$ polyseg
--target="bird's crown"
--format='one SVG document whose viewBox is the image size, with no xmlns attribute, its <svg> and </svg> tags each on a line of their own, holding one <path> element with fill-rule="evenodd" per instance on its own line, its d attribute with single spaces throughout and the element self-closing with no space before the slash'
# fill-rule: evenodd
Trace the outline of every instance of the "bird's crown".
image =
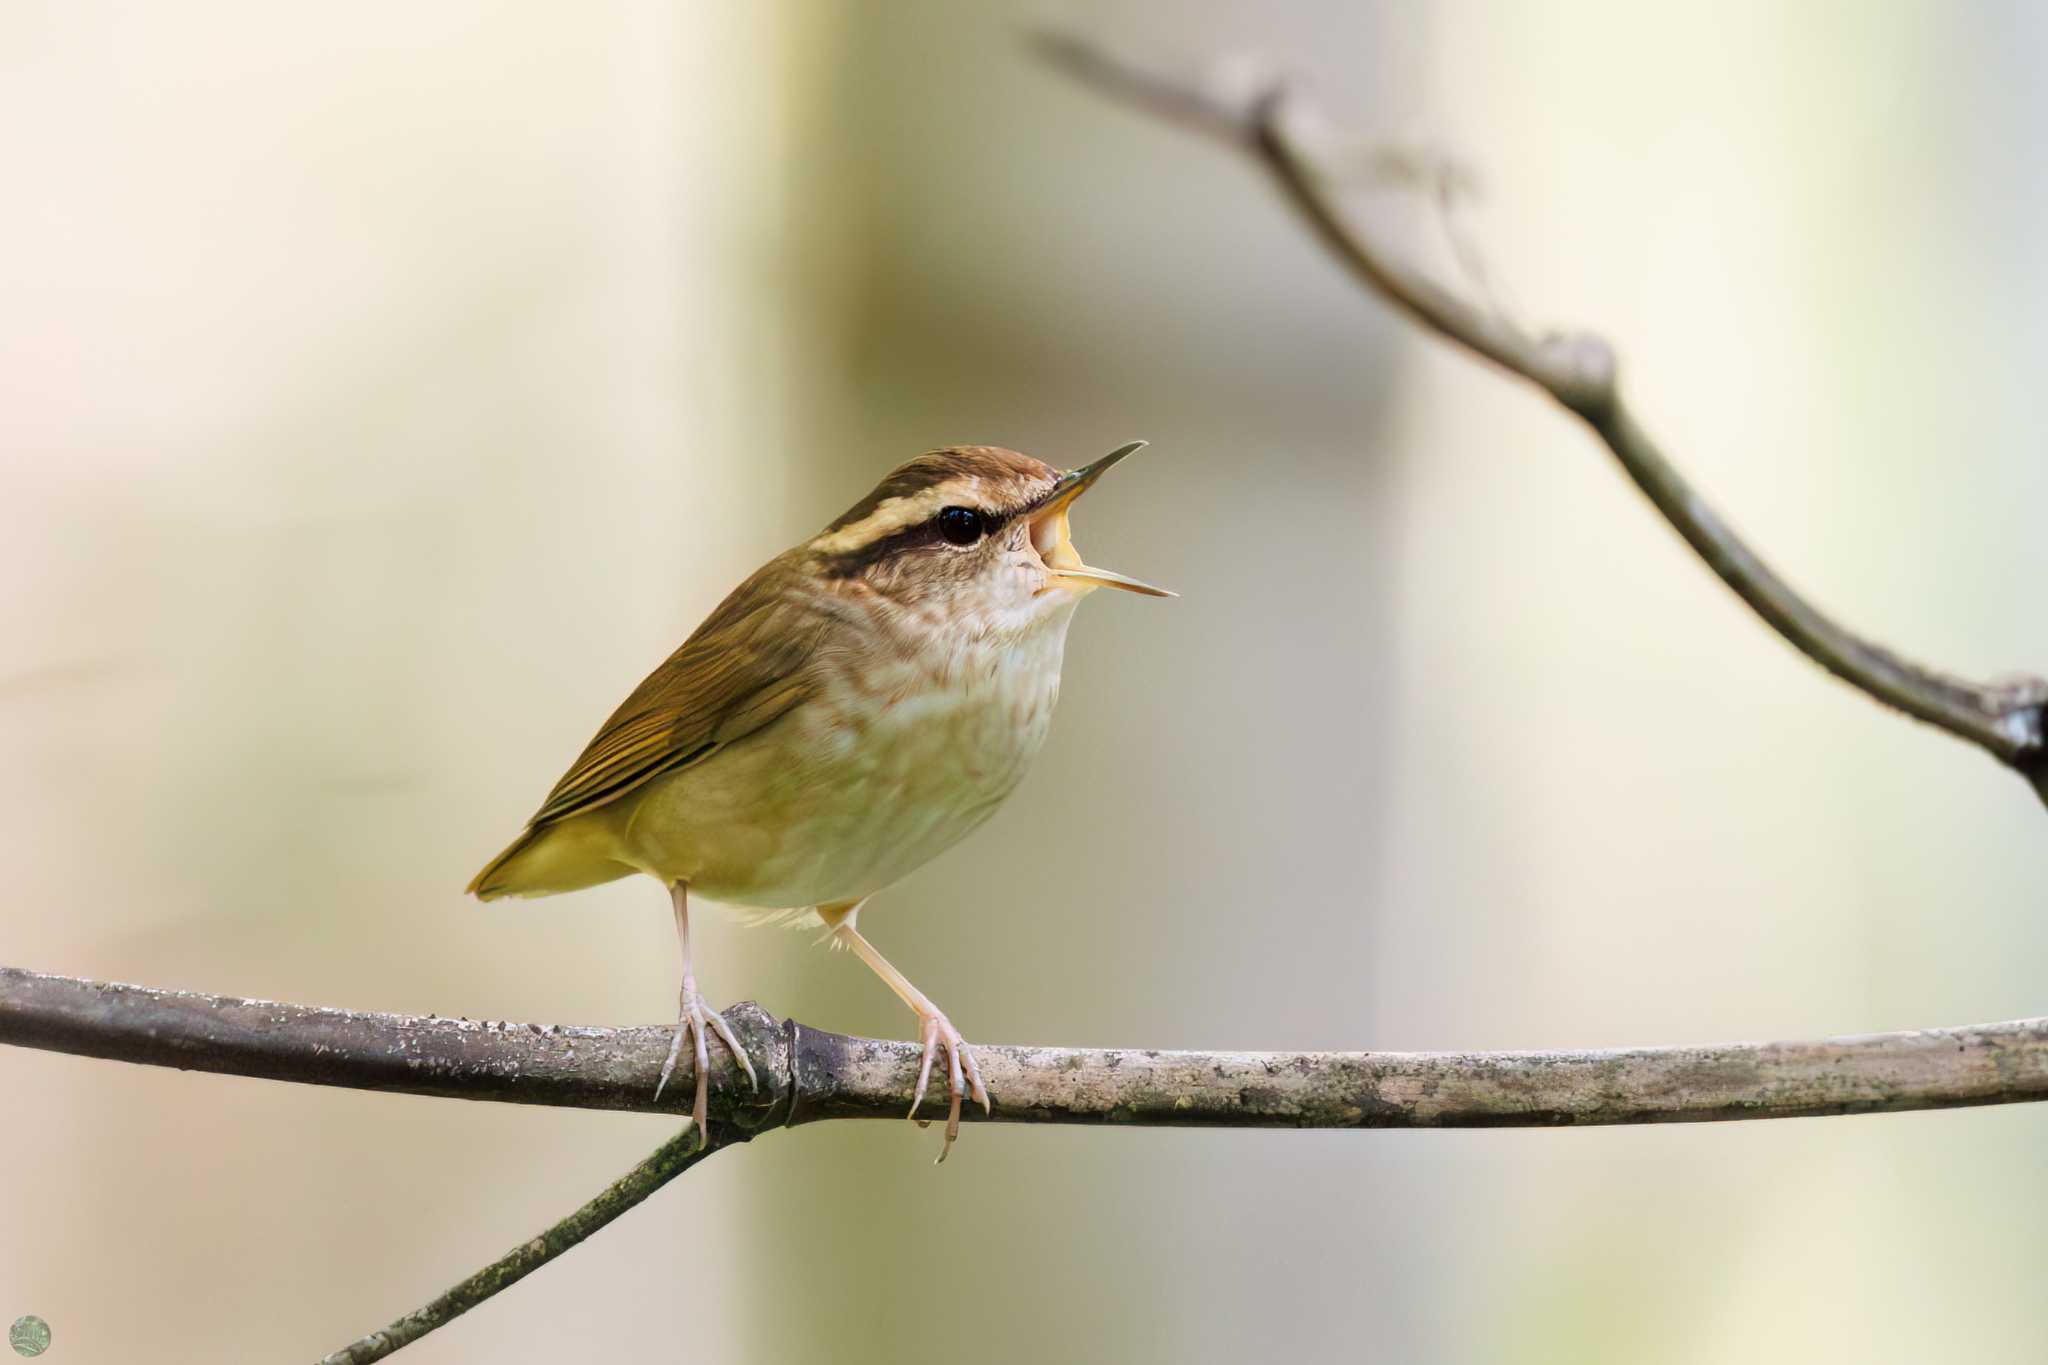
<svg viewBox="0 0 2048 1365">
<path fill-rule="evenodd" d="M 1042 618 L 1101 585 L 1162 597 L 1171 594 L 1120 574 L 1086 565 L 1070 543 L 1068 509 L 1102 474 L 1145 444 L 1133 441 L 1089 465 L 1063 472 L 1025 454 L 995 446 L 953 446 L 921 455 L 891 472 L 877 487 L 797 552 L 816 581 L 859 584 L 882 599 L 899 603 L 951 599 L 983 626 L 998 616 Z M 1047 596 L 1054 587 L 1069 589 L 1062 599 Z"/>
<path fill-rule="evenodd" d="M 910 539 L 943 534 L 937 522 L 948 509 L 962 508 L 983 518 L 985 534 L 1038 503 L 1055 487 L 1060 472 L 1036 458 L 1000 446 L 954 446 L 925 453 L 894 469 L 864 498 L 834 521 L 811 542 L 814 551 L 831 558 L 867 558 L 887 546 L 898 545 L 908 549 Z"/>
</svg>

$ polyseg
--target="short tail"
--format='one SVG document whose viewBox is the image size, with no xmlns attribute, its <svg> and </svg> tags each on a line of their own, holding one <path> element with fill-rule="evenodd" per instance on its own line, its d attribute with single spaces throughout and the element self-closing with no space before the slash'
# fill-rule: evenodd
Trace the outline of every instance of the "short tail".
<svg viewBox="0 0 2048 1365">
<path fill-rule="evenodd" d="M 552 895 L 606 883 L 629 875 L 639 869 L 611 858 L 611 841 L 607 832 L 569 822 L 530 827 L 480 871 L 466 890 L 485 902 L 507 896 L 529 897 Z"/>
<path fill-rule="evenodd" d="M 528 830 L 494 858 L 475 876 L 466 888 L 466 893 L 487 902 L 505 895 L 514 894 L 504 875 L 506 869 L 528 846 L 531 841 L 532 830 Z"/>
</svg>

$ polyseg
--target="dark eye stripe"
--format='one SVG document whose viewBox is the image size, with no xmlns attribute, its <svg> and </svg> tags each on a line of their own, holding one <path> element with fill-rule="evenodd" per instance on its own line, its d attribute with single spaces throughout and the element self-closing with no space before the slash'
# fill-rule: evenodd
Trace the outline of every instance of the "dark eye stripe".
<svg viewBox="0 0 2048 1365">
<path fill-rule="evenodd" d="M 840 578 L 854 577 L 879 561 L 920 548 L 946 544 L 938 523 L 949 507 L 921 523 L 894 532 L 865 545 L 832 557 L 827 568 L 828 577 Z M 1025 508 L 1004 510 L 968 509 L 978 512 L 981 520 L 981 540 L 997 535 Z"/>
</svg>

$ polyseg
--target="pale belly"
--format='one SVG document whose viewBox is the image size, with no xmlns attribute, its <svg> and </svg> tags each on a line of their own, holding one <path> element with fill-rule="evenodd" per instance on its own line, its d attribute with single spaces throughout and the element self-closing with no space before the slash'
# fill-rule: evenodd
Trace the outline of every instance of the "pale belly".
<svg viewBox="0 0 2048 1365">
<path fill-rule="evenodd" d="M 622 817 L 618 837 L 634 864 L 665 880 L 683 880 L 704 897 L 743 906 L 782 910 L 860 899 L 900 879 L 976 829 L 1014 789 L 1046 737 L 1058 689 L 1063 628 L 1035 641 L 957 659 L 943 682 L 909 666 L 857 689 L 849 680 L 834 680 L 827 696 L 683 772 L 654 782 Z"/>
</svg>

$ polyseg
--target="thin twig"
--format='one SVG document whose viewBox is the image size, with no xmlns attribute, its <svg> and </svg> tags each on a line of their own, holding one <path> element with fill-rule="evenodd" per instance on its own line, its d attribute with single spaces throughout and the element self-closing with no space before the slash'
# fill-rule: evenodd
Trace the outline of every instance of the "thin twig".
<svg viewBox="0 0 2048 1365">
<path fill-rule="evenodd" d="M 671 1181 L 731 1143 L 717 1143 L 699 1151 L 693 1128 L 686 1126 L 682 1133 L 670 1139 L 589 1202 L 539 1235 L 524 1242 L 420 1308 L 322 1358 L 318 1365 L 363 1365 L 380 1360 L 484 1302 L 577 1245 Z"/>
<path fill-rule="evenodd" d="M 2048 1018 L 1790 1043 L 1538 1053 L 1216 1053 L 980 1047 L 999 1122 L 1262 1127 L 1443 1127 L 1654 1123 L 1897 1111 L 2048 1100 Z M 1373 291 L 1427 329 L 1541 388 L 1588 424 L 1663 515 L 1736 593 L 1796 648 L 1867 695 L 1978 745 L 2029 778 L 2048 801 L 2047 681 L 1974 684 L 1920 667 L 1841 627 L 1803 598 L 1747 547 L 1679 475 L 1622 402 L 1612 347 L 1589 334 L 1532 337 L 1494 308 L 1476 306 L 1401 262 L 1349 221 L 1290 126 L 1292 99 L 1278 82 L 1241 95 L 1148 72 L 1069 38 L 1040 39 L 1047 58 L 1095 87 L 1171 121 L 1216 135 L 1256 156 L 1323 243 Z M 0 968 L 0 1043 L 186 1069 L 405 1093 L 598 1108 L 675 1111 L 691 1090 L 686 1076 L 663 1104 L 652 1096 L 669 1029 L 594 1029 L 361 1013 L 103 983 Z M 714 1140 L 706 1149 L 687 1128 L 574 1213 L 417 1310 L 325 1358 L 321 1365 L 359 1365 L 381 1359 L 488 1299 L 582 1241 L 713 1152 L 779 1124 L 901 1114 L 910 1094 L 918 1055 L 914 1046 L 803 1029 L 744 1004 L 727 1013 L 763 1080 L 758 1092 L 738 1092 L 729 1060 L 717 1078 Z"/>
<path fill-rule="evenodd" d="M 1100 92 L 1170 122 L 1212 136 L 1254 157 L 1324 245 L 1371 291 L 1424 328 L 1540 388 L 1586 423 L 1614 455 L 1627 475 L 1717 575 L 1787 641 L 1835 676 L 1889 706 L 1974 744 L 2026 777 L 2048 802 L 2048 680 L 2024 676 L 1985 685 L 1921 667 L 1841 626 L 1802 596 L 1757 555 L 1675 469 L 1629 409 L 1617 384 L 1617 360 L 1608 342 L 1583 332 L 1532 336 L 1494 309 L 1477 306 L 1406 264 L 1346 215 L 1309 145 L 1310 116 L 1283 82 L 1178 79 L 1134 64 L 1070 36 L 1039 34 L 1033 42 L 1044 59 Z"/>
</svg>

